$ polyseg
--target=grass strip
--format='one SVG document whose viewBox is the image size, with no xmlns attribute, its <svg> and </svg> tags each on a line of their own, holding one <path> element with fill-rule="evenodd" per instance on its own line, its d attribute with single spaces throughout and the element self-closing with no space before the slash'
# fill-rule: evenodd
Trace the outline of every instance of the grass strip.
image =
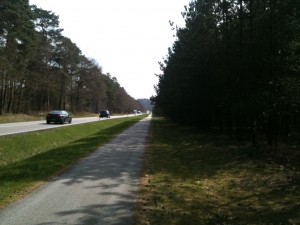
<svg viewBox="0 0 300 225">
<path fill-rule="evenodd" d="M 121 132 L 143 118 L 145 116 L 138 116 L 134 117 L 128 117 L 76 125 L 68 126 L 63 126 L 59 128 L 9 136 L 0 137 L 0 209 L 9 203 L 23 196 L 42 183 L 51 177 L 61 172 L 79 159 L 89 154 Z"/>
<path fill-rule="evenodd" d="M 42 118 L 37 115 L 33 115 L 19 114 L 8 114 L 6 115 L 0 115 L 0 124 L 5 123 L 22 122 L 32 121 L 39 120 Z"/>
<path fill-rule="evenodd" d="M 286 164 L 268 163 L 264 160 L 249 158 L 244 148 L 219 135 L 204 134 L 193 128 L 179 126 L 161 118 L 152 118 L 150 133 L 145 155 L 144 173 L 141 181 L 141 185 L 136 208 L 134 213 L 135 224 L 140 225 L 216 225 L 258 225 L 289 225 L 300 224 L 300 178 L 299 159 L 294 161 L 299 164 Z"/>
</svg>

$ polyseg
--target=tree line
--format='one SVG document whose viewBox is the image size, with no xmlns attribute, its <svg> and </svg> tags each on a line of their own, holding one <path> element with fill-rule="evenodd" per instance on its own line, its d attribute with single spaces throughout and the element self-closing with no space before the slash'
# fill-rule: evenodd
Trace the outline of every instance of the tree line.
<svg viewBox="0 0 300 225">
<path fill-rule="evenodd" d="M 176 33 L 176 39 L 166 56 L 160 64 L 162 73 L 158 75 L 159 81 L 156 87 L 156 96 L 152 97 L 156 111 L 172 119 L 180 122 L 199 126 L 206 130 L 218 130 L 238 139 L 245 137 L 251 137 L 253 146 L 257 146 L 257 132 L 264 134 L 271 149 L 276 150 L 278 136 L 287 142 L 292 134 L 299 132 L 300 122 L 300 1 L 294 0 L 192 0 L 182 13 L 186 24 L 184 28 L 176 27 L 169 21 Z"/>
<path fill-rule="evenodd" d="M 0 115 L 7 113 L 21 113 L 42 112 L 54 109 L 62 109 L 69 110 L 73 112 L 81 112 L 85 111 L 98 113 L 102 109 L 107 109 L 117 113 L 127 113 L 133 110 L 143 110 L 142 106 L 126 92 L 124 88 L 120 86 L 116 78 L 112 76 L 108 73 L 104 74 L 101 67 L 95 60 L 90 59 L 83 55 L 79 47 L 68 38 L 62 35 L 63 30 L 59 26 L 59 17 L 51 11 L 44 10 L 34 5 L 29 5 L 28 0 L 1 0 L 0 5 Z"/>
</svg>

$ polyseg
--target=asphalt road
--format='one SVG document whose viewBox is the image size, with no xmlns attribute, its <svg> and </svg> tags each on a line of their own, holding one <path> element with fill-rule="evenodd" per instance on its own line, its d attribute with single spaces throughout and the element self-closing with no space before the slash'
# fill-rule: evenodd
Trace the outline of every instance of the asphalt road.
<svg viewBox="0 0 300 225">
<path fill-rule="evenodd" d="M 142 120 L 116 137 L 111 141 L 98 149 L 92 154 L 75 165 L 65 173 L 39 188 L 23 199 L 11 205 L 0 212 L 0 225 L 58 225 L 62 224 L 67 225 L 132 225 L 132 212 L 135 202 L 143 156 L 145 140 L 148 133 L 150 122 L 150 117 Z"/>
<path fill-rule="evenodd" d="M 0 136 L 15 134 L 28 132 L 33 131 L 57 128 L 63 126 L 68 126 L 83 123 L 94 122 L 99 120 L 99 117 L 86 117 L 82 118 L 73 118 L 71 124 L 67 123 L 63 124 L 53 124 L 55 123 L 47 124 L 45 120 L 45 119 L 38 121 L 22 122 L 14 123 L 10 123 L 0 124 Z M 116 118 L 125 117 L 123 116 L 111 116 L 111 119 Z M 101 118 L 101 120 L 105 120 L 107 118 Z M 134 114 L 130 115 L 128 116 L 133 116 Z"/>
</svg>

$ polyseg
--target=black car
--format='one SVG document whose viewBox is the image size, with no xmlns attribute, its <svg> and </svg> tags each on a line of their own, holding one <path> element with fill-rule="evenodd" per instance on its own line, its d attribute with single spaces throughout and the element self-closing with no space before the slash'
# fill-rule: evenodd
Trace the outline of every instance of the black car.
<svg viewBox="0 0 300 225">
<path fill-rule="evenodd" d="M 99 115 L 100 118 L 107 117 L 105 118 L 110 118 L 110 114 L 108 110 L 102 110 Z"/>
<path fill-rule="evenodd" d="M 61 110 L 55 110 L 51 111 L 47 114 L 46 119 L 47 124 L 51 123 L 51 122 L 64 124 L 66 122 L 71 123 L 72 121 L 72 117 L 67 111 Z"/>
</svg>

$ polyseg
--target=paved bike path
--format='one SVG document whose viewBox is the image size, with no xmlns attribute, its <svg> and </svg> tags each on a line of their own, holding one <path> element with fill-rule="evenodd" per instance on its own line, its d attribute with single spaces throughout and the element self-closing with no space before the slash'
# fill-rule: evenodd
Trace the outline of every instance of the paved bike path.
<svg viewBox="0 0 300 225">
<path fill-rule="evenodd" d="M 150 126 L 150 117 L 142 120 L 116 137 L 111 141 L 86 158 L 85 158 L 66 172 L 35 191 L 23 199 L 13 204 L 0 212 L 0 225 L 59 225 L 61 224 L 68 225 L 128 225 L 132 224 L 132 211 L 135 204 L 141 165 L 142 165 L 145 140 Z"/>
</svg>

